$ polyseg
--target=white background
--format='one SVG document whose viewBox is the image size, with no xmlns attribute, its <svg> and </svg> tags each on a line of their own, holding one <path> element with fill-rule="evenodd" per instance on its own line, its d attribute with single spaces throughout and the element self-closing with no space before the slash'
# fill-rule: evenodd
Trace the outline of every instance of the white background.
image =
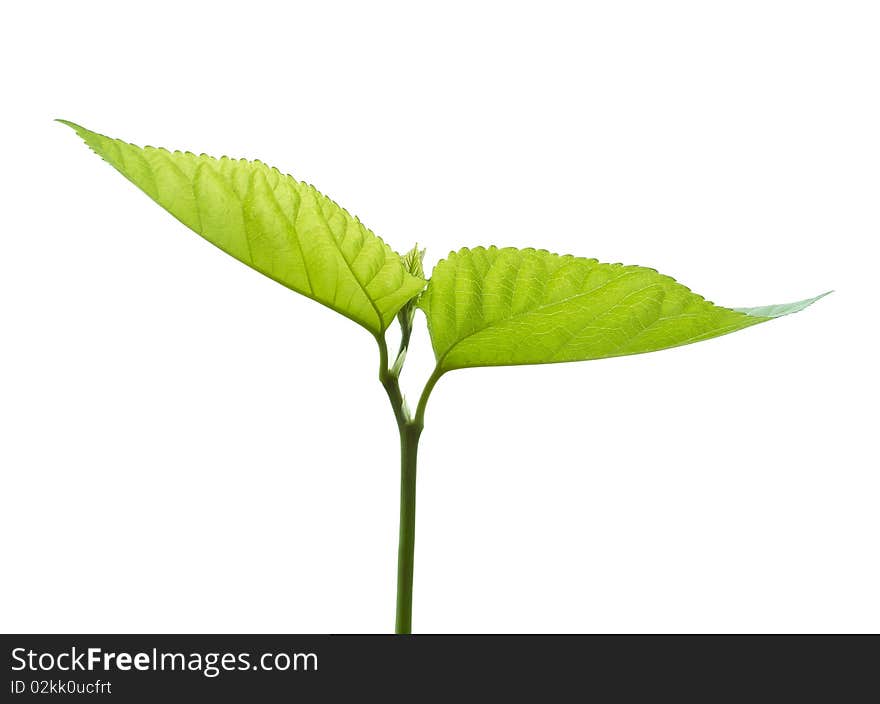
<svg viewBox="0 0 880 704">
<path fill-rule="evenodd" d="M 170 632 L 383 632 L 393 628 L 398 485 L 396 428 L 378 380 L 375 343 L 361 328 L 244 267 L 188 231 L 91 153 L 56 116 L 132 142 L 262 159 L 320 187 L 401 251 L 417 240 L 428 247 L 427 265 L 464 244 L 531 246 L 659 268 L 720 304 L 742 306 L 786 302 L 837 289 L 806 312 L 712 341 L 656 354 L 580 364 L 454 372 L 440 381 L 429 406 L 420 462 L 414 626 L 420 632 L 880 631 L 876 318 L 880 169 L 879 20 L 875 2 L 734 2 L 452 3 L 7 3 L 0 12 L 0 63 L 3 67 L 2 249 L 0 255 L 0 478 L 0 627 L 3 631 Z M 429 372 L 431 352 L 421 316 L 406 387 L 412 398 Z"/>
</svg>

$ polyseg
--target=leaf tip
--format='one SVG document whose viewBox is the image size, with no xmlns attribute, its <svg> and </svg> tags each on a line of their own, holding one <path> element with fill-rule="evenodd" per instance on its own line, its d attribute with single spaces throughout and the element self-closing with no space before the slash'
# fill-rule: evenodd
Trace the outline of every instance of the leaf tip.
<svg viewBox="0 0 880 704">
<path fill-rule="evenodd" d="M 816 302 L 834 292 L 832 289 L 814 297 L 785 304 L 780 304 L 749 308 L 734 308 L 733 310 L 752 317 L 760 317 L 772 319 L 781 317 L 802 311 Z"/>
<path fill-rule="evenodd" d="M 71 121 L 61 118 L 55 118 L 54 121 L 65 125 L 73 129 L 78 132 L 83 129 L 81 126 Z"/>
</svg>

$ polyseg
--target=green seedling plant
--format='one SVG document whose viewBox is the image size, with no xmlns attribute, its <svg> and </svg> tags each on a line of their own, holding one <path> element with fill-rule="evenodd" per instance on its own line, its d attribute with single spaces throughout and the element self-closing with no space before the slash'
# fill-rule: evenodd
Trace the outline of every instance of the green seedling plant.
<svg viewBox="0 0 880 704">
<path fill-rule="evenodd" d="M 258 161 L 215 157 L 151 147 L 141 148 L 62 120 L 107 162 L 182 223 L 225 252 L 277 282 L 328 307 L 362 326 L 375 338 L 379 353 L 379 380 L 387 393 L 400 436 L 401 474 L 396 633 L 411 633 L 415 525 L 417 453 L 430 394 L 445 373 L 464 368 L 580 361 L 651 352 L 710 339 L 802 310 L 823 296 L 787 304 L 748 308 L 725 308 L 713 304 L 672 279 L 649 268 L 602 263 L 594 259 L 558 255 L 542 250 L 489 247 L 461 248 L 439 262 L 428 279 L 423 270 L 424 251 L 416 247 L 401 256 L 352 215 L 312 187 Z M 418 308 L 425 315 L 436 362 L 413 411 L 406 403 L 399 382 Z M 399 349 L 390 355 L 385 333 L 396 320 L 400 328 Z"/>
</svg>

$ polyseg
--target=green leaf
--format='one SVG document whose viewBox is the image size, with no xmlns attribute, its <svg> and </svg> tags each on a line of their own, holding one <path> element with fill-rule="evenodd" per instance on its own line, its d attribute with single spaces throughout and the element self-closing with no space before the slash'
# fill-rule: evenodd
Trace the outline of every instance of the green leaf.
<svg viewBox="0 0 880 704">
<path fill-rule="evenodd" d="M 71 122 L 59 120 L 74 129 L 93 150 L 182 223 L 233 257 L 289 288 L 326 305 L 378 335 L 387 328 L 403 305 L 424 288 L 425 280 L 406 271 L 401 257 L 353 216 L 312 187 L 258 161 L 213 157 L 151 147 L 140 147 L 92 132 Z"/>
<path fill-rule="evenodd" d="M 415 244 L 412 249 L 402 256 L 405 268 L 416 277 L 424 278 L 423 262 L 426 249 L 419 249 L 418 244 Z"/>
<path fill-rule="evenodd" d="M 730 333 L 805 308 L 820 297 L 787 305 L 747 309 L 729 309 L 714 305 L 670 278 L 644 267 L 600 263 L 594 260 L 528 249 L 464 248 L 438 264 L 418 305 L 424 310 L 440 372 L 466 367 L 535 364 L 587 360 L 643 353 L 687 344 Z"/>
</svg>

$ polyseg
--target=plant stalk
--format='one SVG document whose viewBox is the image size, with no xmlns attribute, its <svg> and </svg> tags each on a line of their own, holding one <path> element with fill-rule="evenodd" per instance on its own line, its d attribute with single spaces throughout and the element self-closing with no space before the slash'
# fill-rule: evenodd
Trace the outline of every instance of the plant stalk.
<svg viewBox="0 0 880 704">
<path fill-rule="evenodd" d="M 398 426 L 400 441 L 401 467 L 397 594 L 395 629 L 395 634 L 411 634 L 415 536 L 415 525 L 417 458 L 419 439 L 424 426 L 424 413 L 428 398 L 441 373 L 435 370 L 425 386 L 413 418 L 408 411 L 399 384 L 399 376 L 409 340 L 408 324 L 403 326 L 404 340 L 394 365 L 390 369 L 386 344 L 383 336 L 377 336 L 380 354 L 379 378 L 389 398 Z"/>
<path fill-rule="evenodd" d="M 400 510 L 397 595 L 395 634 L 410 634 L 412 630 L 412 603 L 415 535 L 416 486 L 418 445 L 422 427 L 411 422 L 400 427 L 401 459 Z"/>
</svg>

